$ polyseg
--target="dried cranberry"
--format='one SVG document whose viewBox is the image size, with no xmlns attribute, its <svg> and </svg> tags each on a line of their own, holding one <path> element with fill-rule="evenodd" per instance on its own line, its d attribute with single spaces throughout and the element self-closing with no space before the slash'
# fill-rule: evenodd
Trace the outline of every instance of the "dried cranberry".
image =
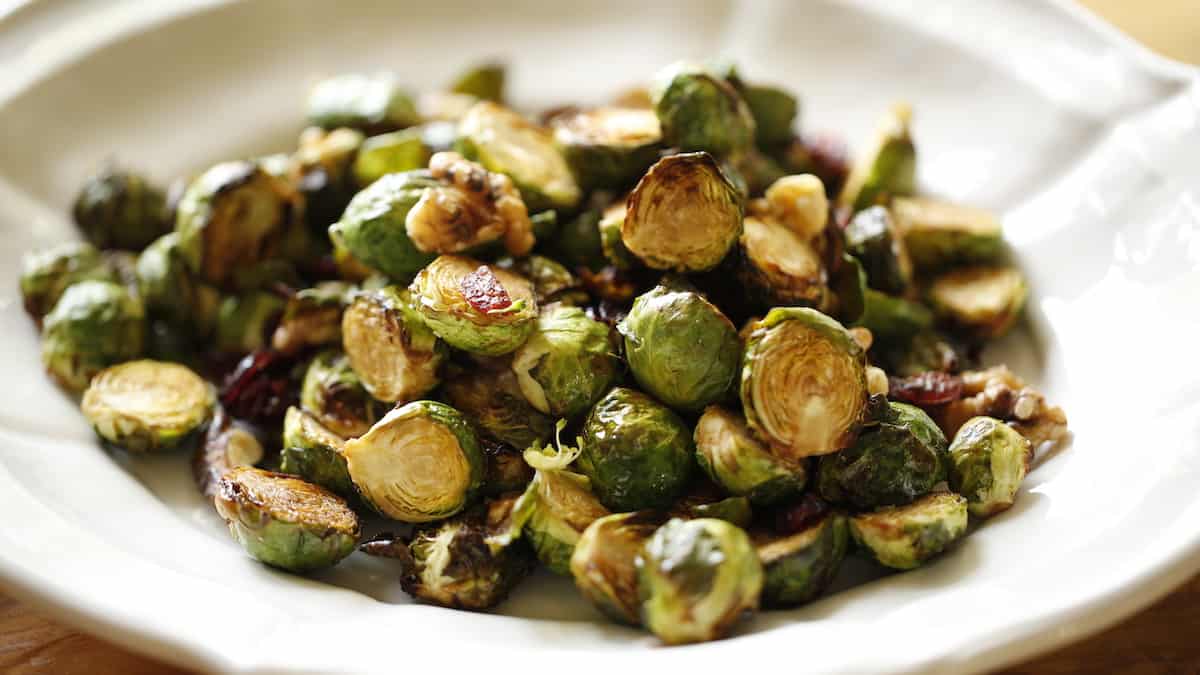
<svg viewBox="0 0 1200 675">
<path fill-rule="evenodd" d="M 816 175 L 822 180 L 827 194 L 834 195 L 839 193 L 849 173 L 848 150 L 846 144 L 840 136 L 826 132 L 805 136 L 802 140 L 804 147 L 808 152 L 812 167 L 812 173 Z"/>
<path fill-rule="evenodd" d="M 808 493 L 795 503 L 778 509 L 775 514 L 774 525 L 776 532 L 783 535 L 790 535 L 801 531 L 813 525 L 826 515 L 830 510 L 829 504 L 815 494 Z"/>
<path fill-rule="evenodd" d="M 221 388 L 220 401 L 234 417 L 255 421 L 268 421 L 280 419 L 288 407 L 294 403 L 296 395 L 291 380 L 291 372 L 295 360 L 273 350 L 260 350 L 245 356 L 225 379 Z"/>
<path fill-rule="evenodd" d="M 492 271 L 485 265 L 481 265 L 478 269 L 467 275 L 460 281 L 460 288 L 467 302 L 477 311 L 485 313 L 493 311 L 506 309 L 512 305 L 512 300 L 507 291 Z"/>
<path fill-rule="evenodd" d="M 960 376 L 938 371 L 929 371 L 905 378 L 889 377 L 889 397 L 893 400 L 924 407 L 943 404 L 961 398 L 963 390 L 963 382 Z"/>
</svg>

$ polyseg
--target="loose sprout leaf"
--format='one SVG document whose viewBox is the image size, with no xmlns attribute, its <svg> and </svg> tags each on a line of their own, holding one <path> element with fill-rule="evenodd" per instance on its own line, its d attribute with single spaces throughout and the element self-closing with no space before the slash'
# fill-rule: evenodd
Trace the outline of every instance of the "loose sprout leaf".
<svg viewBox="0 0 1200 675">
<path fill-rule="evenodd" d="M 561 440 L 561 433 L 566 426 L 566 419 L 559 419 L 555 427 L 555 442 L 554 447 L 547 445 L 540 447 L 536 444 L 524 451 L 524 460 L 537 471 L 556 471 L 565 469 L 579 457 L 583 443 L 581 438 L 577 438 L 575 446 L 564 445 Z"/>
</svg>

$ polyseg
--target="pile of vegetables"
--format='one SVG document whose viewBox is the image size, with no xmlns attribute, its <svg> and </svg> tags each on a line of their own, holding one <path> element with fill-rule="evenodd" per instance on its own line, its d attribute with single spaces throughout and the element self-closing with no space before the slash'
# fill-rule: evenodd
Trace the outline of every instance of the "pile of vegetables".
<svg viewBox="0 0 1200 675">
<path fill-rule="evenodd" d="M 538 565 L 573 578 L 581 593 L 613 620 L 648 629 L 669 644 L 717 639 L 753 610 L 795 607 L 823 594 L 847 555 L 863 555 L 895 571 L 916 568 L 951 548 L 977 523 L 1013 505 L 1036 450 L 1065 437 L 1066 416 L 1004 366 L 980 369 L 979 347 L 1009 332 L 1029 292 L 1021 272 L 1008 262 L 999 221 L 989 213 L 917 194 L 909 107 L 895 105 L 850 166 L 835 138 L 797 134 L 799 101 L 787 91 L 746 80 L 729 65 L 680 63 L 660 71 L 650 84 L 597 107 L 562 107 L 531 117 L 505 105 L 503 67 L 474 68 L 445 90 L 414 97 L 391 75 L 346 75 L 317 84 L 307 103 L 307 124 L 295 152 L 222 162 L 163 190 L 136 174 L 110 166 L 85 184 L 73 212 L 85 240 L 30 254 L 19 282 L 26 309 L 40 327 L 46 372 L 73 395 L 104 444 L 131 454 L 192 448 L 195 480 L 249 556 L 298 573 L 334 565 L 355 551 L 395 559 L 403 590 L 426 602 L 477 611 L 496 605 Z"/>
</svg>

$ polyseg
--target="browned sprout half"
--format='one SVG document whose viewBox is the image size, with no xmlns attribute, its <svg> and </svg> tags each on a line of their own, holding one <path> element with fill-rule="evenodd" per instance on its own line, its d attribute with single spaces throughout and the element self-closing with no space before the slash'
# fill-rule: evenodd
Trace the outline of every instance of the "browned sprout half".
<svg viewBox="0 0 1200 675">
<path fill-rule="evenodd" d="M 202 444 L 197 447 L 192 459 L 192 471 L 194 480 L 202 495 L 207 498 L 215 497 L 219 489 L 219 479 L 232 468 L 254 466 L 263 460 L 265 452 L 261 442 L 251 430 L 228 414 L 218 405 L 207 429 Z"/>
<path fill-rule="evenodd" d="M 413 302 L 426 325 L 451 346 L 464 351 L 490 356 L 498 356 L 516 350 L 535 329 L 538 307 L 531 283 L 520 275 L 464 256 L 442 255 L 424 268 L 417 276 L 410 287 Z"/>
<path fill-rule="evenodd" d="M 192 437 L 210 418 L 215 401 L 213 388 L 198 375 L 186 367 L 178 364 L 148 360 L 136 360 L 109 367 L 94 376 L 82 399 L 81 409 L 97 433 L 106 443 L 133 452 L 144 452 L 175 447 Z"/>
<path fill-rule="evenodd" d="M 439 383 L 438 370 L 446 355 L 445 347 L 420 319 L 413 307 L 407 289 L 389 286 L 385 288 L 359 293 L 342 317 L 342 343 L 351 365 L 367 390 L 375 398 L 386 402 L 409 401 L 421 397 Z"/>
<path fill-rule="evenodd" d="M 635 626 L 640 624 L 640 606 L 638 594 L 636 560 L 645 542 L 666 519 L 654 510 L 607 515 L 592 522 L 579 538 L 570 561 L 570 571 L 580 592 L 602 612 L 613 620 Z"/>
<path fill-rule="evenodd" d="M 1012 267 L 978 266 L 956 269 L 935 278 L 929 286 L 928 297 L 934 311 L 942 319 L 979 338 L 993 339 L 1006 334 L 1019 317 L 1028 293 L 1026 282 L 1020 271 Z"/>
<path fill-rule="evenodd" d="M 757 301 L 766 305 L 806 305 L 820 308 L 828 306 L 831 298 L 827 285 L 827 276 L 820 253 L 811 242 L 804 239 L 770 215 L 756 213 L 745 218 L 743 234 L 740 239 L 740 257 L 738 263 L 738 276 L 743 285 L 752 293 Z"/>
<path fill-rule="evenodd" d="M 287 353 L 295 353 L 307 348 L 340 343 L 344 307 L 348 304 L 353 287 L 346 282 L 331 281 L 320 283 L 313 287 L 301 290 L 288 298 L 279 324 L 272 335 L 272 346 L 275 350 Z"/>
<path fill-rule="evenodd" d="M 641 108 L 600 107 L 588 110 L 572 110 L 551 120 L 555 141 L 573 170 L 580 184 L 588 188 L 619 188 L 630 184 L 655 161 L 662 139 L 658 118 L 653 111 Z"/>
</svg>

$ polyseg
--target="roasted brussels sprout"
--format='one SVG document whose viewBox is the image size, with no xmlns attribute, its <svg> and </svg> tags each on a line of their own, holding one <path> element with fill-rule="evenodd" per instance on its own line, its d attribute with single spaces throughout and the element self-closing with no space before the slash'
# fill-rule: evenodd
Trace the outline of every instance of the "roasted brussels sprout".
<svg viewBox="0 0 1200 675">
<path fill-rule="evenodd" d="M 469 352 L 486 355 L 499 355 L 515 351 L 535 329 L 538 307 L 530 282 L 516 274 L 463 256 L 442 255 L 421 271 L 411 285 L 412 299 L 419 313 L 431 330 L 453 347 Z"/>
<path fill-rule="evenodd" d="M 829 290 L 827 286 L 827 274 L 820 255 L 810 242 L 803 239 L 791 229 L 772 217 L 746 216 L 740 241 L 738 265 L 738 279 L 759 303 L 765 305 L 805 305 L 825 308 L 829 303 Z"/>
<path fill-rule="evenodd" d="M 537 320 L 537 327 L 529 338 L 513 355 L 511 366 L 522 394 L 535 409 L 550 416 L 570 418 L 584 412 L 601 397 L 617 377 L 619 361 L 610 342 L 608 326 L 592 319 L 580 308 L 555 304 L 543 309 Z"/>
<path fill-rule="evenodd" d="M 265 453 L 262 444 L 255 434 L 242 423 L 237 421 L 217 404 L 204 436 L 203 443 L 198 446 L 193 454 L 192 463 L 193 477 L 201 493 L 205 498 L 212 499 L 218 494 L 220 487 L 220 477 L 235 467 L 256 465 L 263 460 Z"/>
<path fill-rule="evenodd" d="M 421 129 L 417 128 L 383 134 L 366 138 L 363 142 L 354 160 L 352 169 L 355 182 L 360 188 L 366 187 L 388 173 L 399 173 L 426 168 L 432 155 L 423 142 Z"/>
<path fill-rule="evenodd" d="M 823 498 L 835 503 L 848 504 L 858 509 L 868 509 L 880 506 L 906 504 L 927 493 L 946 478 L 946 438 L 931 418 L 920 409 L 907 404 L 890 402 L 878 423 L 864 431 L 851 446 L 842 451 L 821 457 L 817 477 L 817 486 Z"/>
<path fill-rule="evenodd" d="M 41 352 L 43 363 L 49 375 L 65 388 L 74 392 L 81 392 L 87 387 L 92 377 L 108 366 L 137 358 L 143 350 L 146 327 L 143 306 L 123 286 L 107 281 L 82 281 L 69 286 L 44 320 Z"/>
<path fill-rule="evenodd" d="M 902 342 L 932 327 L 933 315 L 924 305 L 886 294 L 871 288 L 866 288 L 863 292 L 863 313 L 854 324 L 868 329 L 874 337 L 884 341 Z"/>
<path fill-rule="evenodd" d="M 308 127 L 300 134 L 297 151 L 289 158 L 286 177 L 302 196 L 304 205 L 303 214 L 307 229 L 302 232 L 290 231 L 289 236 L 311 239 L 307 232 L 323 235 L 330 223 L 337 220 L 355 191 L 351 173 L 357 154 L 364 141 L 363 133 L 354 129 L 340 128 L 328 131 L 318 127 Z M 310 245 L 305 241 L 299 248 L 306 248 Z M 285 243 L 283 248 L 288 250 L 289 244 Z"/>
<path fill-rule="evenodd" d="M 662 70 L 655 76 L 651 94 L 655 112 L 661 124 L 663 138 L 667 145 L 687 151 L 705 151 L 720 156 L 733 155 L 748 150 L 753 146 L 756 131 L 752 112 L 746 103 L 730 84 L 702 67 L 686 63 L 676 63 Z"/>
<path fill-rule="evenodd" d="M 421 251 L 408 236 L 406 225 L 409 213 L 427 191 L 440 189 L 443 185 L 426 172 L 413 171 L 404 173 L 386 175 L 372 183 L 353 197 L 339 221 L 328 228 L 336 250 L 340 246 L 356 260 L 370 268 L 380 271 L 396 281 L 406 282 L 434 258 L 434 254 Z"/>
<path fill-rule="evenodd" d="M 904 506 L 883 507 L 872 512 L 852 517 L 850 521 L 850 531 L 856 543 L 882 565 L 899 570 L 913 569 L 947 549 L 967 532 L 968 516 L 967 502 L 962 496 L 953 493 L 934 493 Z"/>
<path fill-rule="evenodd" d="M 178 233 L 172 232 L 159 238 L 146 247 L 138 257 L 135 268 L 140 297 L 148 314 L 176 325 L 189 327 L 202 334 L 211 329 L 216 310 L 211 307 L 214 301 L 215 290 L 199 283 L 194 274 L 188 267 L 179 243 Z"/>
<path fill-rule="evenodd" d="M 417 124 L 420 120 L 411 97 L 398 84 L 391 74 L 346 74 L 321 81 L 312 90 L 307 101 L 307 120 L 309 124 L 326 129 L 348 127 L 369 134 L 377 134 L 396 130 Z"/>
<path fill-rule="evenodd" d="M 551 438 L 554 428 L 554 419 L 534 409 L 521 392 L 515 373 L 508 369 L 477 368 L 468 372 L 457 372 L 448 377 L 443 386 L 443 392 L 448 402 L 468 416 L 484 434 L 517 448 L 527 448 L 531 445 L 542 445 Z"/>
<path fill-rule="evenodd" d="M 504 174 L 510 177 L 520 191 L 528 208 L 533 211 L 551 208 L 572 208 L 578 204 L 582 193 L 564 157 L 555 145 L 551 133 L 514 112 L 493 102 L 481 101 L 471 108 L 459 123 L 459 137 L 455 145 L 463 155 L 482 164 L 487 170 Z"/>
<path fill-rule="evenodd" d="M 748 497 L 754 504 L 767 505 L 776 503 L 798 495 L 806 485 L 808 473 L 804 461 L 793 463 L 779 459 L 749 431 L 742 416 L 718 406 L 709 406 L 700 417 L 694 432 L 697 462 L 706 475 L 730 494 Z"/>
<path fill-rule="evenodd" d="M 166 220 L 165 193 L 142 176 L 110 165 L 88 178 L 74 202 L 73 211 L 74 220 L 87 239 L 97 247 L 140 250 L 170 229 L 170 223 Z"/>
<path fill-rule="evenodd" d="M 336 350 L 327 350 L 314 357 L 305 374 L 300 394 L 300 403 L 303 409 L 311 414 L 324 426 L 343 438 L 356 437 L 365 434 L 386 410 L 385 405 L 371 396 L 350 364 L 349 357 Z"/>
<path fill-rule="evenodd" d="M 67 288 L 77 282 L 87 280 L 118 281 L 102 255 L 93 245 L 82 242 L 68 242 L 51 248 L 24 256 L 19 283 L 25 309 L 36 321 L 40 321 L 54 306 Z"/>
<path fill-rule="evenodd" d="M 483 610 L 499 605 L 532 568 L 532 555 L 521 539 L 500 546 L 493 535 L 497 527 L 502 527 L 512 509 L 515 496 L 492 501 L 483 507 L 444 522 L 420 527 L 408 539 L 398 539 L 387 533 L 362 545 L 360 549 L 369 554 L 398 559 L 401 565 L 400 583 L 405 592 L 418 599 L 440 606 L 471 610 Z"/>
<path fill-rule="evenodd" d="M 218 351 L 230 354 L 247 353 L 261 349 L 269 345 L 275 327 L 284 311 L 287 302 L 273 293 L 265 291 L 255 291 L 246 294 L 229 296 L 221 301 L 217 314 L 214 338 L 214 345 Z"/>
<path fill-rule="evenodd" d="M 208 283 L 228 288 L 234 275 L 276 255 L 287 230 L 299 209 L 299 196 L 286 180 L 271 175 L 253 161 L 234 161 L 216 165 L 205 172 L 190 184 L 177 205 L 175 226 L 181 251 L 190 268 Z"/>
<path fill-rule="evenodd" d="M 682 420 L 669 409 L 638 391 L 618 387 L 611 391 L 595 405 L 585 421 L 578 467 L 591 481 L 593 490 L 607 507 L 619 511 L 666 507 L 684 492 L 692 473 L 694 448 L 689 430 Z"/>
<path fill-rule="evenodd" d="M 844 230 L 846 249 L 860 261 L 866 273 L 870 286 L 887 293 L 900 294 L 907 289 L 912 279 L 912 267 L 904 243 L 886 207 L 874 206 L 857 213 Z"/>
<path fill-rule="evenodd" d="M 356 492 L 343 456 L 344 439 L 324 426 L 312 415 L 298 408 L 290 407 L 284 417 L 280 463 L 280 472 L 295 475 L 307 481 L 320 486 L 348 500 L 355 500 Z"/>
<path fill-rule="evenodd" d="M 658 118 L 652 110 L 633 108 L 602 107 L 589 110 L 573 110 L 550 120 L 555 141 L 581 186 L 590 189 L 616 189 L 628 186 L 642 174 L 656 159 L 661 146 L 662 136 Z"/>
<path fill-rule="evenodd" d="M 390 286 L 378 290 L 359 292 L 343 316 L 341 328 L 343 346 L 350 364 L 366 389 L 375 398 L 385 402 L 408 401 L 421 397 L 436 386 L 439 380 L 438 371 L 447 354 L 446 348 L 420 318 L 407 289 Z"/>
<path fill-rule="evenodd" d="M 606 259 L 599 226 L 603 213 L 600 208 L 584 210 L 573 218 L 564 222 L 549 244 L 553 255 L 573 270 L 578 271 L 582 268 L 597 272 L 610 263 Z"/>
<path fill-rule="evenodd" d="M 799 104 L 796 98 L 780 88 L 764 85 L 743 84 L 735 86 L 750 110 L 755 121 L 756 141 L 759 146 L 771 146 L 786 143 L 794 136 L 793 127 L 799 111 Z"/>
<path fill-rule="evenodd" d="M 136 453 L 174 448 L 193 437 L 210 420 L 215 402 L 213 388 L 199 376 L 183 365 L 147 360 L 136 360 L 109 367 L 94 376 L 82 397 L 81 408 L 84 415 L 103 441 L 112 446 Z"/>
<path fill-rule="evenodd" d="M 499 63 L 486 63 L 471 68 L 459 76 L 449 88 L 449 92 L 468 95 L 478 99 L 499 102 L 503 102 L 506 77 L 506 69 L 504 65 Z"/>
<path fill-rule="evenodd" d="M 757 609 L 764 580 L 763 568 L 749 538 L 743 530 L 722 520 L 702 518 L 691 520 L 672 519 L 656 531 L 645 544 L 636 562 L 638 573 L 637 583 L 643 624 L 668 645 L 719 639 L 727 634 L 743 614 Z"/>
<path fill-rule="evenodd" d="M 624 338 L 625 355 L 632 373 L 643 389 L 667 405 L 684 410 L 698 410 L 730 394 L 739 371 L 741 346 L 735 327 L 719 309 L 685 283 L 669 279 L 636 299 L 629 313 L 616 327 Z"/>
<path fill-rule="evenodd" d="M 794 462 L 803 457 L 828 454 L 842 449 L 852 442 L 863 416 L 867 401 L 865 353 L 845 328 L 832 319 L 810 308 L 775 308 L 754 325 L 747 339 L 741 378 L 740 395 L 749 427 L 770 443 L 779 458 Z"/>
<path fill-rule="evenodd" d="M 636 561 L 646 540 L 663 524 L 664 517 L 654 511 L 640 511 L 605 516 L 594 521 L 583 533 L 576 545 L 570 561 L 570 570 L 578 589 L 596 608 L 615 621 L 636 626 L 640 624 L 640 605 L 638 593 Z"/>
<path fill-rule="evenodd" d="M 540 307 L 555 302 L 572 305 L 587 304 L 588 298 L 579 279 L 560 263 L 551 258 L 536 254 L 521 258 L 504 257 L 496 261 L 496 266 L 517 273 L 532 282 L 535 297 Z"/>
<path fill-rule="evenodd" d="M 357 516 L 342 499 L 319 487 L 287 475 L 249 467 L 237 467 L 222 476 L 214 503 L 218 512 L 227 523 L 233 538 L 254 558 L 269 565 L 295 572 L 305 572 L 334 565 L 353 551 L 360 533 Z"/>
<path fill-rule="evenodd" d="M 1028 291 L 1024 277 L 1017 269 L 1010 267 L 980 267 L 959 268 L 941 275 L 933 280 L 928 289 L 928 298 L 936 315 L 977 338 L 993 339 L 1004 335 L 1013 326 L 1024 306 Z"/>
<path fill-rule="evenodd" d="M 912 197 L 893 200 L 892 206 L 893 217 L 914 265 L 920 270 L 931 271 L 953 265 L 992 262 L 1002 253 L 1004 246 L 1000 221 L 988 211 L 927 198 Z"/>
<path fill-rule="evenodd" d="M 621 233 L 627 210 L 626 200 L 620 200 L 604 210 L 597 225 L 600 233 L 600 243 L 604 258 L 617 270 L 626 271 L 634 269 L 639 266 L 640 262 L 625 245 Z"/>
<path fill-rule="evenodd" d="M 286 302 L 280 321 L 273 334 L 271 342 L 274 349 L 286 353 L 294 353 L 306 348 L 340 343 L 342 336 L 341 328 L 344 309 L 349 301 L 354 287 L 345 282 L 328 281 L 309 288 L 303 289 L 290 296 Z"/>
<path fill-rule="evenodd" d="M 487 464 L 483 489 L 484 494 L 493 497 L 513 492 L 523 492 L 535 475 L 533 469 L 524 461 L 522 453 L 510 445 L 482 435 L 478 440 L 485 455 Z"/>
<path fill-rule="evenodd" d="M 909 130 L 912 109 L 908 104 L 898 103 L 880 120 L 875 139 L 867 152 L 857 157 L 838 198 L 838 206 L 860 210 L 897 196 L 911 195 L 915 190 L 916 152 Z"/>
<path fill-rule="evenodd" d="M 628 198 L 626 214 L 621 226 L 621 237 L 626 247 L 650 268 L 681 272 L 699 272 L 714 268 L 725 256 L 742 232 L 742 210 L 741 197 L 711 155 L 704 153 L 686 153 L 667 156 L 655 163 L 639 182 Z"/>
<path fill-rule="evenodd" d="M 848 547 L 849 536 L 846 518 L 836 512 L 824 516 L 814 524 L 796 533 L 782 535 L 766 532 L 755 532 L 753 538 L 764 572 L 764 582 L 761 598 L 762 606 L 770 608 L 794 607 L 813 600 L 829 586 L 840 568 Z"/>
<path fill-rule="evenodd" d="M 959 430 L 950 446 L 949 483 L 952 489 L 966 498 L 969 512 L 978 517 L 985 518 L 1007 509 L 1014 503 L 1018 489 L 1026 474 L 1033 454 L 1030 442 L 1013 428 L 994 418 L 981 416 L 967 421 Z"/>
<path fill-rule="evenodd" d="M 704 497 L 686 496 L 674 505 L 668 512 L 673 517 L 688 519 L 699 518 L 711 518 L 720 519 L 742 528 L 748 527 L 752 522 L 754 515 L 752 505 L 748 498 L 740 496 L 729 497 L 717 500 Z"/>
<path fill-rule="evenodd" d="M 417 523 L 438 520 L 455 514 L 464 509 L 477 493 L 483 482 L 485 461 L 469 423 L 458 411 L 444 404 L 432 401 L 414 401 L 389 412 L 361 437 L 347 441 L 343 450 L 350 476 L 361 497 L 382 515 L 401 521 Z"/>
</svg>

